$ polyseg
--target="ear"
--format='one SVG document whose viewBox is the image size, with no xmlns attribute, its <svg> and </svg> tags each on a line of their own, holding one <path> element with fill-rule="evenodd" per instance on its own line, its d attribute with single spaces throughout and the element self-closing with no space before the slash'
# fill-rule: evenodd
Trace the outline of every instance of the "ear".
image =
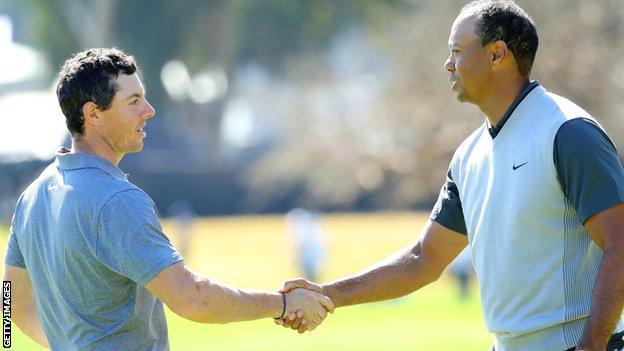
<svg viewBox="0 0 624 351">
<path fill-rule="evenodd" d="M 82 109 L 82 113 L 84 120 L 85 128 L 87 124 L 95 126 L 99 126 L 101 122 L 101 118 L 98 114 L 98 111 L 97 106 L 94 102 L 88 101 L 83 105 Z"/>
<path fill-rule="evenodd" d="M 511 52 L 509 50 L 506 43 L 502 40 L 498 40 L 491 44 L 490 53 L 491 57 L 491 61 L 493 65 L 499 65 L 505 61 L 508 57 Z"/>
</svg>

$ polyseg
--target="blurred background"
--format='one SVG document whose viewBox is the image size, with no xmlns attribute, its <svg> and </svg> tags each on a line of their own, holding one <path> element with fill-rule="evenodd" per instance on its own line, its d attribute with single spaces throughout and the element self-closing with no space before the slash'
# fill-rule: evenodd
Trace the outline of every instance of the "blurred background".
<svg viewBox="0 0 624 351">
<path fill-rule="evenodd" d="M 395 222 L 383 216 L 351 215 L 349 224 L 330 231 L 330 238 L 315 240 L 314 247 L 328 247 L 330 251 L 314 258 L 338 269 L 313 273 L 322 280 L 344 274 L 373 262 L 387 253 L 368 246 L 359 265 L 343 264 L 353 243 L 336 239 L 366 237 L 375 243 L 389 241 L 404 245 L 417 238 L 420 225 L 437 196 L 454 148 L 484 120 L 475 106 L 458 103 L 451 92 L 443 63 L 448 55 L 447 38 L 452 21 L 466 1 L 434 0 L 0 0 L 0 222 L 8 223 L 18 195 L 52 159 L 58 146 L 69 145 L 69 137 L 54 92 L 58 69 L 69 55 L 90 47 L 118 47 L 135 56 L 150 101 L 158 113 L 145 128 L 148 134 L 142 153 L 127 155 L 119 166 L 154 199 L 175 241 L 184 252 L 193 248 L 187 241 L 222 230 L 224 237 L 249 221 L 265 219 L 275 225 L 261 234 L 303 232 L 277 238 L 294 242 L 317 232 L 322 213 L 391 213 L 409 211 L 401 225 L 410 235 L 389 240 L 395 227 L 362 227 L 357 224 L 374 218 L 381 224 Z M 568 97 L 586 109 L 601 122 L 621 151 L 624 142 L 624 63 L 624 0 L 517 0 L 534 18 L 539 28 L 540 46 L 532 74 L 548 89 Z M 239 225 L 210 227 L 224 215 L 257 215 L 233 220 Z M 305 272 L 311 265 L 301 260 L 301 270 L 289 269 L 276 274 L 275 281 Z M 301 217 L 302 211 L 282 215 L 298 207 L 316 210 Z M 200 267 L 201 251 L 190 255 Z M 279 246 L 296 253 L 300 246 Z M 223 280 L 239 281 L 225 272 Z M 194 228 L 193 219 L 197 219 L 203 229 Z"/>
<path fill-rule="evenodd" d="M 23 187 L 49 162 L 58 146 L 69 143 L 64 121 L 53 92 L 58 68 L 71 54 L 89 47 L 116 46 L 135 56 L 157 117 L 151 120 L 143 152 L 125 157 L 120 165 L 155 201 L 164 215 L 176 200 L 185 200 L 198 215 L 283 212 L 300 205 L 326 211 L 349 211 L 428 208 L 436 198 L 453 150 L 483 119 L 475 106 L 459 104 L 449 90 L 447 75 L 441 67 L 448 54 L 447 41 L 450 24 L 465 1 L 386 0 L 179 0 L 175 1 L 63 0 L 0 0 L 0 218 L 6 218 Z M 537 20 L 541 41 L 533 76 L 546 87 L 577 102 L 601 121 L 620 148 L 624 142 L 622 117 L 624 89 L 624 2 L 617 0 L 517 1 Z"/>
</svg>

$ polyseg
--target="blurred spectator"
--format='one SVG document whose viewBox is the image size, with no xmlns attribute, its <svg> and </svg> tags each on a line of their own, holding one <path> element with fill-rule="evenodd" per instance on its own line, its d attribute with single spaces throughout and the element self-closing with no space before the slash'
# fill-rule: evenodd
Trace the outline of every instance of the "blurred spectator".
<svg viewBox="0 0 624 351">
<path fill-rule="evenodd" d="M 319 270 L 324 260 L 325 254 L 324 232 L 321 219 L 319 213 L 300 208 L 296 208 L 288 212 L 286 216 L 286 222 L 287 230 L 295 239 L 297 259 L 301 272 L 305 278 L 314 281 L 318 278 Z"/>
<path fill-rule="evenodd" d="M 168 212 L 169 216 L 174 220 L 176 226 L 173 232 L 177 239 L 177 246 L 178 250 L 185 260 L 188 261 L 189 247 L 193 226 L 196 214 L 194 212 L 192 204 L 186 199 L 177 199 L 169 205 Z"/>
<path fill-rule="evenodd" d="M 459 298 L 463 300 L 463 299 L 467 299 L 470 295 L 470 286 L 474 269 L 472 262 L 472 257 L 471 252 L 469 246 L 460 253 L 450 265 L 449 268 L 451 273 L 454 277 L 457 282 L 458 286 Z"/>
</svg>

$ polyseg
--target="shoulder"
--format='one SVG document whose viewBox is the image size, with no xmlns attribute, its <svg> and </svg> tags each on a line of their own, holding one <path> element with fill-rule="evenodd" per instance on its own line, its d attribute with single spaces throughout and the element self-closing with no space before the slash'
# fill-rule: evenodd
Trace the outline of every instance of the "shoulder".
<svg viewBox="0 0 624 351">
<path fill-rule="evenodd" d="M 54 180 L 58 173 L 55 161 L 45 168 L 39 176 L 27 186 L 25 190 L 21 194 L 17 202 L 16 209 L 17 214 L 21 205 L 35 202 L 39 195 L 42 190 L 47 189 Z"/>
<path fill-rule="evenodd" d="M 555 139 L 554 152 L 554 162 L 561 187 L 564 192 L 584 221 L 592 215 L 600 212 L 624 200 L 624 171 L 615 146 L 606 133 L 595 121 L 581 118 L 566 121 L 558 131 Z"/>
<path fill-rule="evenodd" d="M 118 190 L 114 192 L 110 193 L 108 197 L 104 198 L 99 207 L 98 213 L 98 217 L 101 218 L 103 213 L 109 218 L 123 217 L 128 218 L 133 216 L 138 217 L 152 216 L 156 214 L 156 206 L 152 199 L 142 190 L 135 186 L 134 186 Z"/>
<path fill-rule="evenodd" d="M 583 118 L 592 119 L 591 115 L 586 111 L 575 103 L 568 99 L 552 92 L 546 91 L 544 95 L 543 103 L 555 114 L 559 115 L 564 120 L 568 120 L 578 118 Z"/>
<path fill-rule="evenodd" d="M 154 204 L 153 200 L 141 189 L 131 184 L 132 186 L 116 189 L 116 191 L 110 193 L 103 201 L 102 206 L 120 206 L 132 208 L 134 206 L 144 206 L 146 205 L 153 206 Z"/>
<path fill-rule="evenodd" d="M 584 118 L 572 118 L 563 123 L 557 132 L 557 137 L 562 140 L 573 140 L 576 138 L 606 138 L 610 140 L 603 128 L 594 119 Z M 576 140 L 579 142 L 583 142 L 585 140 Z"/>
<path fill-rule="evenodd" d="M 605 131 L 595 120 L 586 118 L 574 118 L 564 122 L 557 131 L 555 138 L 555 151 L 559 154 L 567 153 L 578 157 L 598 148 L 612 149 L 613 152 L 617 152 L 613 143 Z"/>
<path fill-rule="evenodd" d="M 534 98 L 535 102 L 527 113 L 532 116 L 524 126 L 524 133 L 526 137 L 531 138 L 533 145 L 541 145 L 543 151 L 552 154 L 553 146 L 557 148 L 557 140 L 562 133 L 569 132 L 569 126 L 582 128 L 587 128 L 589 124 L 593 123 L 600 128 L 599 124 L 594 120 L 588 112 L 570 100 L 564 97 L 541 88 Z M 547 163 L 552 164 L 550 157 L 547 157 L 548 161 Z M 571 122 L 577 120 L 582 122 L 578 122 Z"/>
<path fill-rule="evenodd" d="M 125 179 L 115 177 L 101 169 L 95 168 L 92 168 L 83 170 L 81 173 L 71 177 L 65 177 L 66 184 L 73 186 L 73 192 L 76 199 L 85 203 L 94 205 L 97 209 L 101 209 L 105 204 L 113 199 L 122 199 L 119 201 L 124 201 L 133 202 L 144 197 L 150 198 L 139 188 Z"/>
</svg>

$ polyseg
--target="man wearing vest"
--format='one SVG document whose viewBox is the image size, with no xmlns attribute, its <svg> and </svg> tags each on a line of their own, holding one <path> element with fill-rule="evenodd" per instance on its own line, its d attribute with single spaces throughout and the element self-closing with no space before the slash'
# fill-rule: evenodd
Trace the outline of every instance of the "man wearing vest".
<svg viewBox="0 0 624 351">
<path fill-rule="evenodd" d="M 436 280 L 447 266 L 466 245 L 470 245 L 481 291 L 482 307 L 487 327 L 495 336 L 494 351 L 622 350 L 624 322 L 621 318 L 624 298 L 624 173 L 614 145 L 600 125 L 585 111 L 570 101 L 546 90 L 537 81 L 528 79 L 538 46 L 537 31 L 532 19 L 510 0 L 473 1 L 464 7 L 452 26 L 449 41 L 450 54 L 443 67 L 448 71 L 452 89 L 459 101 L 476 104 L 486 117 L 485 122 L 465 140 L 455 152 L 438 200 L 418 242 L 414 245 L 358 275 L 320 285 L 300 279 L 287 282 L 284 288 L 303 287 L 324 293 L 338 306 L 383 300 L 408 294 Z M 277 321 L 285 326 L 298 327 L 296 322 Z"/>
</svg>

